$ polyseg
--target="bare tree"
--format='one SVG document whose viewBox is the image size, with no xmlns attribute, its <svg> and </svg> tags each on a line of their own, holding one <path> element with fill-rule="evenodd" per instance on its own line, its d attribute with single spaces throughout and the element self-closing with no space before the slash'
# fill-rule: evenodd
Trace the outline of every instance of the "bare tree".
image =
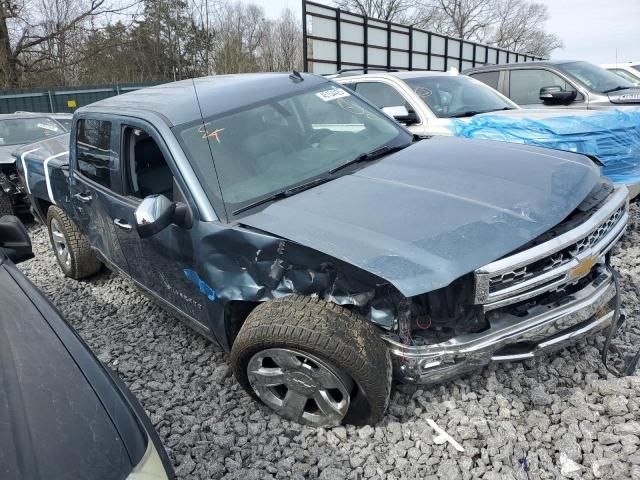
<svg viewBox="0 0 640 480">
<path fill-rule="evenodd" d="M 336 0 L 335 3 L 339 8 L 356 13 L 371 17 L 389 21 L 404 22 L 408 19 L 404 15 L 411 10 L 417 2 L 409 0 Z"/>
<path fill-rule="evenodd" d="M 501 0 L 497 6 L 497 19 L 490 35 L 490 41 L 499 47 L 539 56 L 548 56 L 552 50 L 562 47 L 562 42 L 557 35 L 546 32 L 543 27 L 544 23 L 549 17 L 547 6 L 543 4 L 524 0 Z"/>
<path fill-rule="evenodd" d="M 69 49 L 78 42 L 69 41 L 94 20 L 99 17 L 104 19 L 110 14 L 128 9 L 131 5 L 123 5 L 121 1 L 113 5 L 110 0 L 0 0 L 0 65 L 3 71 L 2 80 L 5 85 L 11 87 L 19 87 L 21 75 L 37 69 L 41 71 L 66 71 L 65 65 L 72 61 Z"/>
</svg>

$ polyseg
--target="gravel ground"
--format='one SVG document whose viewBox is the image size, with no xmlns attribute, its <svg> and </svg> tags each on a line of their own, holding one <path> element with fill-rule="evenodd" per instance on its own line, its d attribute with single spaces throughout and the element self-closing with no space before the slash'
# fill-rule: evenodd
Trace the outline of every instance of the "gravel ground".
<svg viewBox="0 0 640 480">
<path fill-rule="evenodd" d="M 115 370 L 143 404 L 165 445 L 181 479 L 249 479 L 282 478 L 357 479 L 444 478 L 527 479 L 520 459 L 527 458 L 531 479 L 560 478 L 640 478 L 640 376 L 613 378 L 603 367 L 598 356 L 605 337 L 590 338 L 567 350 L 533 361 L 488 367 L 480 373 L 435 387 L 396 386 L 389 412 L 377 427 L 320 429 L 304 427 L 279 418 L 247 396 L 231 376 L 226 354 L 153 304 L 131 284 L 109 272 L 82 283 L 62 277 L 42 226 L 31 227 L 36 258 L 20 267 L 58 307 L 102 361 Z M 615 254 L 614 264 L 619 270 L 628 321 L 616 342 L 620 354 L 630 354 L 640 345 L 640 208 L 633 205 L 631 227 Z M 437 444 L 427 419 L 432 419 L 465 448 L 461 454 L 447 443 Z"/>
</svg>

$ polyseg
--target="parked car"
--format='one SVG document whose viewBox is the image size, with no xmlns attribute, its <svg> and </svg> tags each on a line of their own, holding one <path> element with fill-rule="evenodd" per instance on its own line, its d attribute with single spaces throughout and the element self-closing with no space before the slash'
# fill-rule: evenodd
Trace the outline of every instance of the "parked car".
<svg viewBox="0 0 640 480">
<path fill-rule="evenodd" d="M 104 367 L 44 295 L 16 268 L 14 263 L 33 257 L 28 232 L 16 217 L 5 216 L 0 219 L 0 331 L 0 370 L 2 378 L 0 393 L 0 468 L 3 478 L 15 480 L 52 479 L 72 479 L 131 480 L 135 479 L 166 480 L 173 478 L 172 468 L 156 432 L 141 407 L 115 374 Z"/>
<path fill-rule="evenodd" d="M 603 64 L 599 66 L 614 73 L 639 87 L 640 83 L 640 62 L 629 62 L 627 63 L 623 63 Z"/>
<path fill-rule="evenodd" d="M 23 146 L 43 139 L 62 134 L 68 131 L 62 124 L 42 114 L 16 113 L 18 114 L 0 114 L 0 216 L 28 211 L 29 206 L 26 195 L 16 171 L 16 159 L 11 155 L 13 151 Z"/>
<path fill-rule="evenodd" d="M 640 192 L 640 113 L 627 112 L 550 109 L 523 109 L 487 85 L 470 77 L 442 72 L 410 71 L 392 72 L 381 71 L 365 74 L 355 74 L 350 71 L 333 77 L 334 80 L 352 89 L 404 125 L 415 135 L 425 137 L 436 135 L 457 136 L 521 143 L 593 155 L 604 164 L 602 173 L 615 182 L 627 185 L 633 198 Z"/>
<path fill-rule="evenodd" d="M 404 125 L 414 134 L 419 136 L 452 135 L 452 118 L 470 118 L 475 115 L 486 113 L 501 113 L 519 109 L 518 105 L 485 84 L 469 77 L 446 72 L 410 71 L 376 71 L 372 73 L 356 74 L 349 72 L 333 77 L 334 81 L 346 86 L 365 98 Z"/>
<path fill-rule="evenodd" d="M 286 418 L 313 425 L 376 423 L 384 413 L 390 397 L 392 370 L 398 380 L 423 383 L 439 382 L 497 361 L 528 359 L 593 333 L 611 323 L 614 314 L 611 303 L 618 295 L 607 254 L 627 227 L 627 188 L 612 186 L 587 156 L 526 146 L 441 137 L 414 143 L 412 134 L 373 106 L 327 78 L 297 73 L 289 74 L 255 74 L 209 77 L 157 86 L 100 101 L 77 111 L 68 145 L 60 137 L 29 146 L 23 166 L 35 212 L 47 226 L 58 262 L 65 275 L 79 280 L 98 271 L 101 262 L 128 277 L 163 306 L 229 351 L 235 378 L 251 394 Z"/>
<path fill-rule="evenodd" d="M 57 113 L 39 112 L 19 111 L 15 111 L 16 114 L 24 115 L 28 115 L 45 116 L 54 120 L 61 124 L 68 132 L 70 130 L 73 114 L 69 113 Z"/>
<path fill-rule="evenodd" d="M 632 83 L 596 65 L 583 61 L 551 61 L 490 65 L 464 70 L 463 73 L 483 82 L 502 93 L 521 106 L 527 108 L 551 107 L 558 108 L 601 109 L 621 108 L 629 106 L 640 107 L 640 89 Z"/>
</svg>

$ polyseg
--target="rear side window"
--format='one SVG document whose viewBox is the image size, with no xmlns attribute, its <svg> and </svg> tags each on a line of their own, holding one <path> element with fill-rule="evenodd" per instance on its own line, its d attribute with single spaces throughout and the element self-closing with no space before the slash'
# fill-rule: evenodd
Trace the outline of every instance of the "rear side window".
<svg viewBox="0 0 640 480">
<path fill-rule="evenodd" d="M 519 104 L 539 104 L 543 103 L 539 96 L 540 91 L 543 87 L 558 86 L 567 91 L 574 91 L 576 90 L 560 76 L 550 71 L 541 69 L 524 69 L 522 70 L 512 70 L 510 74 L 510 92 L 509 97 L 515 102 Z"/>
<path fill-rule="evenodd" d="M 399 92 L 397 92 L 392 86 L 377 82 L 363 82 L 357 84 L 356 91 L 378 107 L 379 108 L 399 106 L 405 106 L 408 110 L 412 110 L 411 106 L 406 101 Z"/>
<path fill-rule="evenodd" d="M 108 188 L 111 188 L 111 174 L 113 159 L 113 153 L 111 149 L 111 131 L 112 127 L 111 122 L 107 121 L 92 119 L 82 119 L 78 121 L 76 151 L 76 155 L 78 170 L 86 177 Z"/>
<path fill-rule="evenodd" d="M 491 71 L 489 72 L 485 72 L 475 73 L 470 75 L 471 77 L 484 83 L 492 88 L 497 90 L 499 81 L 500 73 L 499 71 Z"/>
</svg>

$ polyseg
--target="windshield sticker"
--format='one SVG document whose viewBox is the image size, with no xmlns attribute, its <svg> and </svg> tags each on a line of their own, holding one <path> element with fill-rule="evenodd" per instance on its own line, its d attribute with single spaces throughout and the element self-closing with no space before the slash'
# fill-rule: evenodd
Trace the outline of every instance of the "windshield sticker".
<svg viewBox="0 0 640 480">
<path fill-rule="evenodd" d="M 326 102 L 334 100 L 341 98 L 350 96 L 350 94 L 345 90 L 341 88 L 336 87 L 332 87 L 328 89 L 317 93 L 316 94 L 317 97 Z"/>
<path fill-rule="evenodd" d="M 415 89 L 415 93 L 420 97 L 425 98 L 423 97 L 428 97 L 432 95 L 432 91 L 429 89 L 425 87 L 416 87 Z"/>
<path fill-rule="evenodd" d="M 202 138 L 204 139 L 213 138 L 218 142 L 216 143 L 221 143 L 221 140 L 219 135 L 223 130 L 224 132 L 225 128 L 218 128 L 210 132 L 207 132 L 206 127 L 206 125 L 202 125 L 198 130 L 198 132 L 202 134 Z"/>
</svg>

